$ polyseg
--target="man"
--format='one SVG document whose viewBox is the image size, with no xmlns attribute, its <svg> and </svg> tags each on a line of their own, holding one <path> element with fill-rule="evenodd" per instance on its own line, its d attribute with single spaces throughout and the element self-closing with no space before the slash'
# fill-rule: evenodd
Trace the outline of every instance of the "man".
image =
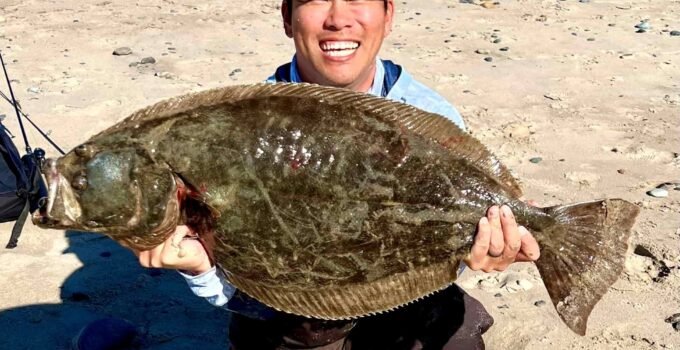
<svg viewBox="0 0 680 350">
<path fill-rule="evenodd" d="M 211 303 L 234 311 L 230 332 L 232 347 L 236 349 L 336 349 L 409 349 L 414 348 L 483 349 L 481 334 L 494 322 L 480 304 L 455 286 L 394 311 L 353 321 L 323 321 L 294 316 L 275 311 L 244 295 L 229 284 L 216 267 L 211 266 L 207 253 L 198 241 L 190 239 L 194 235 L 188 227 L 181 225 L 165 243 L 149 251 L 136 252 L 142 266 L 174 268 L 182 271 L 194 293 L 205 298 Z M 295 42 L 296 54 L 291 62 L 280 67 L 268 81 L 305 82 L 344 88 L 390 98 L 445 116 L 461 127 L 466 128 L 456 109 L 433 91 L 416 81 L 401 67 L 389 61 L 378 60 L 377 55 L 384 39 L 391 31 L 395 5 L 393 0 L 283 0 L 281 10 L 285 32 Z M 474 270 L 501 271 L 514 261 L 535 261 L 539 256 L 538 244 L 526 229 L 517 225 L 509 208 L 495 206 L 488 209 L 487 216 L 480 219 L 473 247 L 465 263 Z"/>
</svg>

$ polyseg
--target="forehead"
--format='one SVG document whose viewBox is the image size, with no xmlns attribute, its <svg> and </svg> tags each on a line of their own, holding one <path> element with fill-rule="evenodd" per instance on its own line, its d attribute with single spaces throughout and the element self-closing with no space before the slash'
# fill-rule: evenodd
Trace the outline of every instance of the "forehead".
<svg viewBox="0 0 680 350">
<path fill-rule="evenodd" d="M 387 5 L 388 0 L 342 0 L 340 1 L 359 4 L 377 3 L 383 3 Z M 334 0 L 286 0 L 290 6 L 290 4 L 298 5 L 298 6 L 303 4 L 315 2 L 331 2 Z"/>
</svg>

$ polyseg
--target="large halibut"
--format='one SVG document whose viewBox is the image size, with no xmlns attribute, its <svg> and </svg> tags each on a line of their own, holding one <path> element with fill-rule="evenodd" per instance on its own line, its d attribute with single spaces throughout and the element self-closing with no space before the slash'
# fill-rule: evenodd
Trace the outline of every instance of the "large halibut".
<svg viewBox="0 0 680 350">
<path fill-rule="evenodd" d="M 543 208 L 531 207 L 520 201 L 521 191 L 515 178 L 481 143 L 444 118 L 401 103 L 341 89 L 303 84 L 261 84 L 221 88 L 177 97 L 145 108 L 97 135 L 57 160 L 48 160 L 43 170 L 49 184 L 49 204 L 33 217 L 38 226 L 102 232 L 127 246 L 146 250 L 163 242 L 179 223 L 192 225 L 228 278 L 239 289 L 266 304 L 289 313 L 325 319 L 353 318 L 390 310 L 443 289 L 455 281 L 459 263 L 470 251 L 477 222 L 492 204 L 507 204 L 512 208 L 518 223 L 528 228 L 539 242 L 542 254 L 536 264 L 558 313 L 572 330 L 585 335 L 587 318 L 594 306 L 622 272 L 629 237 L 638 208 L 625 200 L 612 199 Z"/>
</svg>

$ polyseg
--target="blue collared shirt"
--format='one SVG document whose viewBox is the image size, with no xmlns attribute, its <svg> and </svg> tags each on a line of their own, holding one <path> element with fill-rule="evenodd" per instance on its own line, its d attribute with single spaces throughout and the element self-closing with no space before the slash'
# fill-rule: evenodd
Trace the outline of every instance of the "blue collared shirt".
<svg viewBox="0 0 680 350">
<path fill-rule="evenodd" d="M 439 114 L 449 119 L 465 131 L 465 123 L 456 108 L 434 91 L 416 80 L 404 69 L 399 66 L 400 70 L 397 80 L 387 89 L 384 88 L 383 83 L 386 73 L 384 64 L 382 60 L 376 58 L 376 71 L 372 86 L 367 93 L 408 104 L 429 112 Z M 296 57 L 292 57 L 290 65 L 284 65 L 289 71 L 287 81 L 294 83 L 303 83 L 298 70 Z M 277 75 L 272 75 L 265 81 L 273 83 L 277 81 Z"/>
<path fill-rule="evenodd" d="M 413 79 L 410 74 L 400 67 L 395 81 L 385 86 L 384 82 L 386 73 L 385 64 L 382 60 L 376 58 L 376 71 L 373 83 L 368 93 L 408 104 L 429 112 L 439 114 L 449 119 L 465 131 L 465 126 L 464 122 L 457 110 L 441 96 L 421 83 Z M 193 293 L 204 298 L 213 305 L 226 308 L 253 318 L 266 319 L 272 317 L 276 311 L 242 294 L 237 292 L 236 288 L 228 282 L 224 276 L 217 268 L 213 267 L 212 269 L 198 276 L 191 276 L 180 272 L 187 282 Z M 282 66 L 290 70 L 286 72 L 287 77 L 286 81 L 297 83 L 303 82 L 297 69 L 296 57 L 292 58 L 291 64 Z M 265 81 L 273 83 L 278 81 L 275 73 Z M 459 272 L 463 270 L 464 264 Z"/>
</svg>

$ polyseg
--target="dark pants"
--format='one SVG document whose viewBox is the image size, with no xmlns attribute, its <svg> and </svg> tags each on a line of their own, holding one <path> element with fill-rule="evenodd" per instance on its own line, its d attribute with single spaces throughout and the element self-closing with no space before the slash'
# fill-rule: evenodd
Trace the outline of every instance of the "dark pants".
<svg viewBox="0 0 680 350">
<path fill-rule="evenodd" d="M 493 319 L 479 302 L 471 297 L 457 286 L 452 286 L 421 300 L 390 312 L 348 321 L 328 321 L 312 319 L 281 313 L 271 320 L 256 320 L 234 313 L 230 327 L 230 337 L 232 349 L 239 350 L 302 349 L 333 350 L 337 349 L 350 350 L 388 349 L 392 350 L 433 349 L 481 350 L 485 348 L 482 336 L 493 324 Z"/>
</svg>

